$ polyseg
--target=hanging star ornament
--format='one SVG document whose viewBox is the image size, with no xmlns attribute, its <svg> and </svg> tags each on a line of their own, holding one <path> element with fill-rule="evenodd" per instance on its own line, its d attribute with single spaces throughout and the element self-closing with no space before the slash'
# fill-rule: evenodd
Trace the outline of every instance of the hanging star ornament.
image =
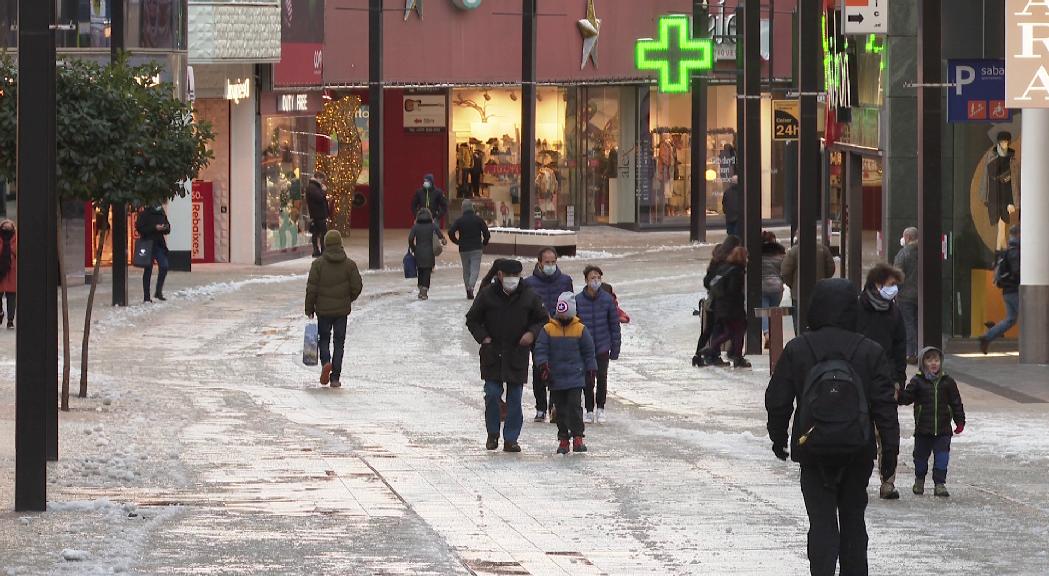
<svg viewBox="0 0 1049 576">
<path fill-rule="evenodd" d="M 595 9 L 594 0 L 588 0 L 587 7 L 587 18 L 577 21 L 577 26 L 583 39 L 583 44 L 581 69 L 585 68 L 587 61 L 591 59 L 596 69 L 598 62 L 597 47 L 599 39 L 601 24 L 601 20 L 597 18 Z"/>
<path fill-rule="evenodd" d="M 407 21 L 412 12 L 415 11 L 418 15 L 421 21 L 423 18 L 423 0 L 406 0 L 406 3 L 404 15 L 404 21 Z"/>
</svg>

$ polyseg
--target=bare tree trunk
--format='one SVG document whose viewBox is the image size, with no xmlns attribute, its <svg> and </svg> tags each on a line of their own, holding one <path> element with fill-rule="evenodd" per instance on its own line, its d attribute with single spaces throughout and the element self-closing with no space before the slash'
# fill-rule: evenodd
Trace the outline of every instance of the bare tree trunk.
<svg viewBox="0 0 1049 576">
<path fill-rule="evenodd" d="M 109 224 L 108 219 L 110 208 L 107 204 L 104 209 L 102 215 L 95 218 L 99 241 L 95 253 L 92 281 L 86 306 L 85 317 L 85 324 L 82 345 L 81 372 L 79 398 L 87 398 L 87 386 L 89 355 L 89 347 L 91 320 L 95 294 L 99 281 L 101 260 L 104 244 L 109 231 Z"/>
<path fill-rule="evenodd" d="M 63 358 L 63 377 L 61 391 L 61 410 L 69 411 L 70 378 L 71 362 L 69 309 L 68 298 L 68 291 L 65 262 L 64 228 L 61 204 L 59 202 L 58 215 L 58 238 L 57 249 L 61 294 L 63 333 L 64 337 Z"/>
</svg>

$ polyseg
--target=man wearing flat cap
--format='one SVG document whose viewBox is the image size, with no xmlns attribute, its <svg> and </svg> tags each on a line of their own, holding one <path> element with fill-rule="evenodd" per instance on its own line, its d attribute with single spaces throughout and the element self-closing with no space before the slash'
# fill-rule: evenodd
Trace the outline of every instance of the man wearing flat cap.
<svg viewBox="0 0 1049 576">
<path fill-rule="evenodd" d="M 471 308 L 466 316 L 466 326 L 480 346 L 479 354 L 481 376 L 485 383 L 485 417 L 487 432 L 486 449 L 491 450 L 498 448 L 500 433 L 500 403 L 505 387 L 507 408 L 506 422 L 502 430 L 504 452 L 521 452 L 518 440 L 523 424 L 522 401 L 523 389 L 528 380 L 530 349 L 548 318 L 547 310 L 538 295 L 521 281 L 522 263 L 511 259 L 498 259 L 482 283 Z"/>
</svg>

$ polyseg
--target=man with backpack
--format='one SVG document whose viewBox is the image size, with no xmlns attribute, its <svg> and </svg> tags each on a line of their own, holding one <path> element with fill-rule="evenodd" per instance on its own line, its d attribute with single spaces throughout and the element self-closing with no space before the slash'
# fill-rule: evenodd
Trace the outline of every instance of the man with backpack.
<svg viewBox="0 0 1049 576">
<path fill-rule="evenodd" d="M 858 309 L 858 290 L 846 279 L 828 279 L 816 283 L 806 321 L 810 331 L 787 344 L 767 388 L 768 431 L 774 454 L 783 461 L 789 457 L 801 465 L 801 488 L 809 519 L 808 554 L 812 576 L 833 576 L 840 559 L 841 576 L 867 575 L 867 536 L 864 514 L 868 501 L 866 492 L 877 452 L 874 425 L 878 428 L 883 452 L 895 458 L 899 450 L 899 424 L 890 363 L 880 345 L 855 332 Z M 788 453 L 788 428 L 792 414 L 794 418 Z"/>
<path fill-rule="evenodd" d="M 990 343 L 1004 335 L 1016 324 L 1019 310 L 1020 262 L 1020 233 L 1019 226 L 1013 225 L 1009 230 L 1008 248 L 996 254 L 994 273 L 994 283 L 1002 292 L 1002 296 L 1006 309 L 1006 317 L 996 324 L 990 326 L 988 331 L 979 338 L 980 351 L 984 354 L 988 353 Z"/>
</svg>

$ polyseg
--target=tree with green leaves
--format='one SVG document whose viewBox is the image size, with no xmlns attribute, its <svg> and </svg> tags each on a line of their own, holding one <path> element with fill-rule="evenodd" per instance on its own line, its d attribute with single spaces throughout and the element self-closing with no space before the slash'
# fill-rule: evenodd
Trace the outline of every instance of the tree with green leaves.
<svg viewBox="0 0 1049 576">
<path fill-rule="evenodd" d="M 157 205 L 186 194 L 185 182 L 194 179 L 213 157 L 207 144 L 215 138 L 209 124 L 192 122 L 192 106 L 177 97 L 171 84 L 155 82 L 161 71 L 155 64 L 131 65 L 125 56 L 106 66 L 86 60 L 68 60 L 58 67 L 56 83 L 57 102 L 57 192 L 59 201 L 91 202 L 95 208 L 97 240 L 92 281 L 86 310 L 81 362 L 80 396 L 86 398 L 91 317 L 102 252 L 108 234 L 110 207 L 123 204 L 137 207 Z M 14 183 L 16 174 L 17 94 L 17 68 L 9 57 L 0 60 L 0 177 Z M 63 391 L 63 408 L 68 409 L 69 349 L 67 326 Z M 63 313 L 68 317 L 68 307 L 63 298 Z"/>
</svg>

